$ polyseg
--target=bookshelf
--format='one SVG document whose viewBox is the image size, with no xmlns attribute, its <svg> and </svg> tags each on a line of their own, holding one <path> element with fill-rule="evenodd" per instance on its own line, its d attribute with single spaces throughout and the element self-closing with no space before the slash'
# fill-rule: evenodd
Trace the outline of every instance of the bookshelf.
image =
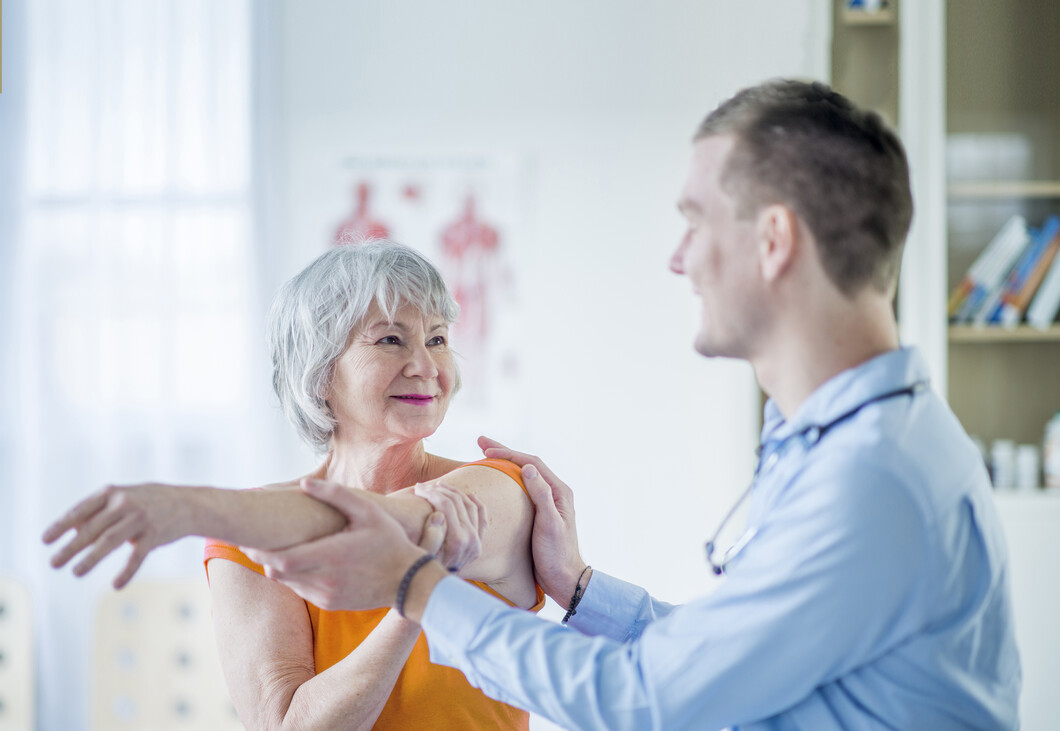
<svg viewBox="0 0 1060 731">
<path fill-rule="evenodd" d="M 947 293 L 956 285 L 978 254 L 1011 215 L 1022 214 L 1031 226 L 1039 226 L 1049 214 L 1060 214 L 1060 91 L 1056 71 L 1060 66 L 1060 5 L 1054 0 L 1010 0 L 1002 4 L 985 0 L 951 0 L 945 3 L 946 257 Z M 951 407 L 969 433 L 979 436 L 987 445 L 1000 438 L 1041 445 L 1045 423 L 1060 406 L 1060 323 L 1047 329 L 949 326 L 946 339 L 948 396 Z"/>
<path fill-rule="evenodd" d="M 1041 330 L 1025 325 L 1010 329 L 1001 327 L 978 327 L 971 325 L 953 325 L 948 328 L 948 340 L 951 345 L 971 344 L 1028 342 L 1037 343 L 1060 343 L 1060 324 L 1055 323 L 1046 330 Z"/>
<path fill-rule="evenodd" d="M 903 341 L 917 345 L 926 356 L 936 388 L 945 395 L 966 429 L 987 441 L 1003 434 L 1021 443 L 1041 443 L 1045 421 L 1060 402 L 1060 338 L 1057 322 L 1043 332 L 1021 326 L 1009 332 L 993 328 L 948 327 L 946 314 L 948 294 L 979 251 L 1011 213 L 1023 213 L 1031 225 L 1041 225 L 1044 215 L 1060 212 L 1060 92 L 1056 81 L 1060 49 L 1054 41 L 1060 31 L 1060 4 L 1055 0 L 918 0 L 903 3 L 898 16 L 900 131 L 909 156 L 917 207 L 903 262 L 899 295 L 899 325 Z M 1060 627 L 1054 610 L 1060 601 L 1058 583 L 1046 580 L 1060 563 L 1060 490 L 995 491 L 994 496 L 1009 551 L 1013 610 L 1024 678 L 1020 702 L 1021 727 L 1029 729 L 1054 729 L 1060 710 L 1055 678 L 1060 677 Z M 948 157 L 957 134 L 956 150 L 979 147 L 992 151 L 979 169 Z"/>
<path fill-rule="evenodd" d="M 896 21 L 896 15 L 891 7 L 884 7 L 878 10 L 873 11 L 863 10 L 855 10 L 844 7 L 841 11 L 840 18 L 843 24 L 851 26 L 881 26 L 894 25 Z"/>
<path fill-rule="evenodd" d="M 897 13 L 899 9 L 898 0 L 892 0 L 880 9 L 873 11 L 849 8 L 846 0 L 833 0 L 833 32 L 831 54 L 831 82 L 833 87 L 860 103 L 877 111 L 892 125 L 896 125 L 898 118 L 898 98 L 899 54 Z"/>
<path fill-rule="evenodd" d="M 911 160 L 917 208 L 904 262 L 897 309 L 903 341 L 917 344 L 928 358 L 936 388 L 945 394 L 965 429 L 989 446 L 997 438 L 1041 446 L 1045 423 L 1060 406 L 1060 323 L 1041 331 L 1024 325 L 1012 329 L 946 325 L 946 299 L 977 256 L 1013 214 L 1022 214 L 1030 226 L 1039 226 L 1049 214 L 1060 214 L 1060 53 L 1060 3 L 1055 0 L 927 0 L 888 3 L 885 14 L 852 11 L 844 0 L 833 0 L 832 85 L 861 104 L 874 109 L 899 128 Z"/>
<path fill-rule="evenodd" d="M 950 183 L 947 188 L 947 194 L 950 199 L 955 201 L 963 199 L 994 200 L 1019 199 L 1060 199 L 1060 181 L 997 181 L 983 182 L 960 182 Z"/>
</svg>

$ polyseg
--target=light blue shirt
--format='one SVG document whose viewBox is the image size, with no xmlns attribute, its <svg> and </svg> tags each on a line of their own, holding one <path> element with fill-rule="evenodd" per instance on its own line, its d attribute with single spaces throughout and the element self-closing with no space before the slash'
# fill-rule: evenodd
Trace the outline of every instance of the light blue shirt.
<svg viewBox="0 0 1060 731">
<path fill-rule="evenodd" d="M 814 441 L 813 425 L 824 425 L 868 400 L 927 378 L 926 366 L 916 350 L 902 349 L 884 354 L 829 380 L 814 392 L 788 422 L 770 401 L 762 434 L 762 469 L 751 491 L 748 524 L 758 532 L 726 568 L 727 576 L 717 591 L 677 608 L 653 599 L 644 590 L 595 571 L 569 629 L 511 608 L 450 576 L 432 594 L 423 621 L 433 661 L 456 667 L 490 696 L 577 729 L 871 729 L 1016 729 L 1020 668 L 1014 636 L 1006 548 L 981 457 L 943 401 L 929 389 L 868 404 Z"/>
</svg>

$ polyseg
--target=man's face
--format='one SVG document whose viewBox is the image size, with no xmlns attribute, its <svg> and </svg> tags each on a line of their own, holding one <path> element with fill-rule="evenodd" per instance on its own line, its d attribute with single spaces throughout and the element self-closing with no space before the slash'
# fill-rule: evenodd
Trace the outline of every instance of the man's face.
<svg viewBox="0 0 1060 731">
<path fill-rule="evenodd" d="M 695 349 L 704 356 L 749 357 L 757 328 L 762 300 L 761 280 L 757 263 L 755 227 L 754 219 L 737 220 L 735 201 L 721 188 L 720 177 L 734 145 L 734 137 L 718 134 L 694 142 L 689 172 L 677 207 L 687 222 L 687 229 L 670 262 L 670 269 L 676 273 L 687 275 L 702 304 L 700 329 L 695 341 Z"/>
</svg>

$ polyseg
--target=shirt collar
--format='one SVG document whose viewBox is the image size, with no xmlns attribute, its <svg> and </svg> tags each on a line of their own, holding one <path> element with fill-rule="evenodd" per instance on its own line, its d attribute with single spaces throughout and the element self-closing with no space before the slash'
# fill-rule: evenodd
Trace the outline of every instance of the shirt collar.
<svg viewBox="0 0 1060 731">
<path fill-rule="evenodd" d="M 827 424 L 851 409 L 878 396 L 929 378 L 926 362 L 917 348 L 903 347 L 885 353 L 836 375 L 821 385 L 803 402 L 790 420 L 786 421 L 772 398 L 767 401 L 764 411 L 761 443 L 780 440 L 813 426 Z"/>
</svg>

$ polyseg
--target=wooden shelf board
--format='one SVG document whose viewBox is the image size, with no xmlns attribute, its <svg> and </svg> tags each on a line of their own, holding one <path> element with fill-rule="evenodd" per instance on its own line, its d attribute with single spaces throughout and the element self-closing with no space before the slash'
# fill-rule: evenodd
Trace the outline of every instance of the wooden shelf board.
<svg viewBox="0 0 1060 731">
<path fill-rule="evenodd" d="M 1054 324 L 1044 331 L 1027 325 L 1022 325 L 1011 329 L 998 326 L 951 325 L 948 329 L 948 338 L 950 343 L 972 343 L 1027 342 L 1060 342 L 1060 324 Z"/>
<path fill-rule="evenodd" d="M 992 492 L 996 499 L 1000 501 L 1013 503 L 1039 501 L 1055 501 L 1060 505 L 1060 488 L 1038 488 L 1034 489 L 996 489 Z"/>
<path fill-rule="evenodd" d="M 992 181 L 984 182 L 953 183 L 947 186 L 948 198 L 1060 198 L 1060 181 Z"/>
<path fill-rule="evenodd" d="M 842 11 L 841 20 L 845 25 L 856 26 L 880 26 L 893 25 L 896 21 L 894 10 L 887 8 L 875 11 L 859 10 L 854 10 L 846 9 Z"/>
</svg>

